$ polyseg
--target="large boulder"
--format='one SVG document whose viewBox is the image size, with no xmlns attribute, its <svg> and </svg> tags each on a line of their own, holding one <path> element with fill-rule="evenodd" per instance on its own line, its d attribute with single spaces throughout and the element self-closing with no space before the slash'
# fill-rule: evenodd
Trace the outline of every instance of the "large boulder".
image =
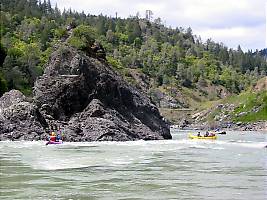
<svg viewBox="0 0 267 200">
<path fill-rule="evenodd" d="M 45 135 L 45 128 L 49 128 L 45 120 L 39 111 L 37 106 L 28 101 L 26 97 L 20 92 L 16 90 L 12 90 L 9 92 L 4 94 L 0 99 L 0 140 L 6 139 L 15 140 L 19 139 L 30 140 L 35 140 L 44 139 Z"/>
<path fill-rule="evenodd" d="M 45 109 L 41 109 L 44 114 L 52 116 L 53 120 L 67 122 L 67 125 L 59 125 L 64 127 L 65 131 L 65 137 L 67 140 L 84 141 L 109 140 L 123 141 L 127 140 L 148 139 L 170 139 L 171 137 L 168 126 L 163 120 L 157 108 L 151 103 L 150 99 L 134 88 L 130 86 L 115 72 L 104 61 L 89 57 L 84 53 L 68 46 L 62 46 L 59 50 L 53 53 L 47 66 L 44 75 L 35 82 L 34 93 L 35 101 L 39 108 L 45 105 Z"/>
<path fill-rule="evenodd" d="M 171 135 L 167 124 L 162 117 L 155 105 L 151 103 L 150 99 L 133 87 L 127 84 L 106 62 L 103 58 L 97 58 L 89 57 L 86 53 L 73 48 L 65 44 L 60 47 L 52 54 L 43 74 L 35 83 L 34 88 L 34 92 L 33 103 L 27 101 L 23 95 L 19 98 L 20 100 L 10 102 L 6 100 L 5 104 L 11 106 L 9 109 L 16 107 L 16 114 L 9 122 L 20 127 L 15 130 L 22 131 L 21 135 L 16 136 L 15 139 L 27 139 L 30 131 L 34 131 L 36 136 L 30 138 L 39 139 L 44 138 L 46 128 L 60 127 L 64 132 L 64 137 L 66 141 L 97 141 L 110 140 L 119 141 L 134 140 L 171 139 Z M 21 125 L 16 119 L 19 115 L 19 110 L 21 110 L 24 105 L 25 115 L 33 116 L 29 118 L 25 116 L 26 125 Z M 1 139 L 6 138 L 6 134 L 2 134 Z M 3 114 L 4 118 L 7 118 L 8 114 Z M 5 133 L 11 133 L 7 129 Z M 24 131 L 28 128 L 28 132 Z"/>
</svg>

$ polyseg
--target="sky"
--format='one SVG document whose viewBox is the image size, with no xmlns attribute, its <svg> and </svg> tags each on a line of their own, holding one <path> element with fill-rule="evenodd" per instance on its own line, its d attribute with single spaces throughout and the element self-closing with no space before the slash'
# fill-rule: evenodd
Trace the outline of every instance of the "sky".
<svg viewBox="0 0 267 200">
<path fill-rule="evenodd" d="M 203 42 L 210 38 L 217 42 L 222 42 L 228 47 L 236 49 L 239 44 L 244 51 L 251 50 L 262 49 L 267 47 L 267 30 L 266 26 L 267 16 L 267 0 L 50 0 L 53 7 L 56 3 L 61 10 L 71 8 L 77 11 L 83 11 L 87 14 L 92 14 L 97 15 L 101 14 L 114 17 L 116 12 L 118 13 L 118 17 L 125 18 L 131 15 L 135 15 L 138 11 L 141 17 L 145 17 L 145 11 L 150 9 L 153 13 L 153 18 L 155 19 L 159 17 L 164 21 L 167 26 L 184 28 L 191 27 L 194 34 L 201 37 Z"/>
</svg>

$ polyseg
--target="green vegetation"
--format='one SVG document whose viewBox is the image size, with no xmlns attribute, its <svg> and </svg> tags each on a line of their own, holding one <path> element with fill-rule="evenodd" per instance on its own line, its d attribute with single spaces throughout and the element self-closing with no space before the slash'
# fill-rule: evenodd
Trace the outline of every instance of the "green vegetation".
<svg viewBox="0 0 267 200">
<path fill-rule="evenodd" d="M 235 97 L 235 102 L 239 102 L 233 113 L 234 114 L 233 119 L 235 121 L 252 122 L 262 120 L 267 120 L 267 93 L 266 91 L 256 92 L 249 91 L 247 92 L 241 93 L 241 94 Z"/>
<path fill-rule="evenodd" d="M 267 92 L 265 88 L 259 91 L 255 91 L 254 89 L 249 88 L 248 90 L 244 91 L 239 94 L 232 95 L 224 99 L 217 101 L 208 101 L 203 103 L 199 109 L 200 110 L 208 110 L 207 115 L 203 117 L 202 121 L 207 121 L 213 123 L 221 119 L 228 121 L 239 122 L 250 122 L 263 121 L 267 121 Z"/>
<path fill-rule="evenodd" d="M 155 94 L 159 91 L 176 99 L 182 98 L 183 107 L 200 106 L 195 102 L 204 102 L 210 100 L 217 100 L 223 97 L 215 93 L 216 89 L 238 94 L 242 91 L 247 89 L 260 78 L 267 74 L 267 63 L 261 52 L 243 52 L 240 46 L 236 50 L 230 49 L 220 43 L 216 43 L 209 39 L 205 42 L 193 34 L 191 28 L 168 28 L 164 26 L 160 18 L 151 21 L 151 17 L 143 18 L 132 16 L 126 19 L 105 16 L 101 15 L 97 16 L 77 12 L 70 9 L 61 11 L 56 6 L 52 9 L 50 0 L 43 1 L 31 0 L 1 0 L 1 21 L 0 25 L 1 39 L 1 59 L 6 58 L 1 62 L 0 73 L 0 96 L 6 91 L 13 89 L 21 90 L 25 94 L 30 95 L 35 79 L 43 73 L 44 67 L 52 51 L 54 45 L 66 41 L 71 45 L 81 50 L 86 50 L 92 46 L 95 41 L 100 43 L 105 48 L 107 56 L 107 62 L 127 80 L 134 85 L 139 85 L 129 73 L 134 70 L 144 74 L 149 85 L 147 93 L 151 95 L 156 102 L 161 99 Z M 238 120 L 245 119 L 245 115 L 235 119 Z M 257 115 L 262 115 L 260 110 Z M 244 111 L 240 108 L 240 112 Z"/>
<path fill-rule="evenodd" d="M 79 26 L 73 30 L 73 33 L 70 38 L 68 42 L 74 47 L 79 48 L 77 49 L 83 50 L 89 47 L 91 47 L 96 39 L 96 30 L 95 30 L 90 26 L 81 25 Z"/>
</svg>

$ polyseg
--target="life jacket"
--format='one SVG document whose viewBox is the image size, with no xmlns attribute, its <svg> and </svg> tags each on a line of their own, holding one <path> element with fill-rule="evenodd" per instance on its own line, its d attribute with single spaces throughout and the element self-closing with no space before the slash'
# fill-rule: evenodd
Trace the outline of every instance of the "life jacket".
<svg viewBox="0 0 267 200">
<path fill-rule="evenodd" d="M 50 141 L 51 141 L 55 142 L 56 140 L 56 136 L 50 136 Z"/>
</svg>

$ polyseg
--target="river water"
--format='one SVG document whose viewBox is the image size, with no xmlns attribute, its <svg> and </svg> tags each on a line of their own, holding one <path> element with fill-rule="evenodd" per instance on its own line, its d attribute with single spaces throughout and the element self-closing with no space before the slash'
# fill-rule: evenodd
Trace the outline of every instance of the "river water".
<svg viewBox="0 0 267 200">
<path fill-rule="evenodd" d="M 219 135 L 216 141 L 189 140 L 187 131 L 172 130 L 173 140 L 157 141 L 114 142 L 66 143 L 59 145 L 45 146 L 45 142 L 41 141 L 35 142 L 11 142 L 5 141 L 0 143 L 0 199 L 71 199 L 75 200 L 80 199 L 158 199 L 219 200 L 243 200 L 247 199 L 260 200 L 266 199 L 267 193 L 267 148 L 263 148 L 267 143 L 266 134 L 259 132 L 229 132 L 225 135 Z"/>
</svg>

